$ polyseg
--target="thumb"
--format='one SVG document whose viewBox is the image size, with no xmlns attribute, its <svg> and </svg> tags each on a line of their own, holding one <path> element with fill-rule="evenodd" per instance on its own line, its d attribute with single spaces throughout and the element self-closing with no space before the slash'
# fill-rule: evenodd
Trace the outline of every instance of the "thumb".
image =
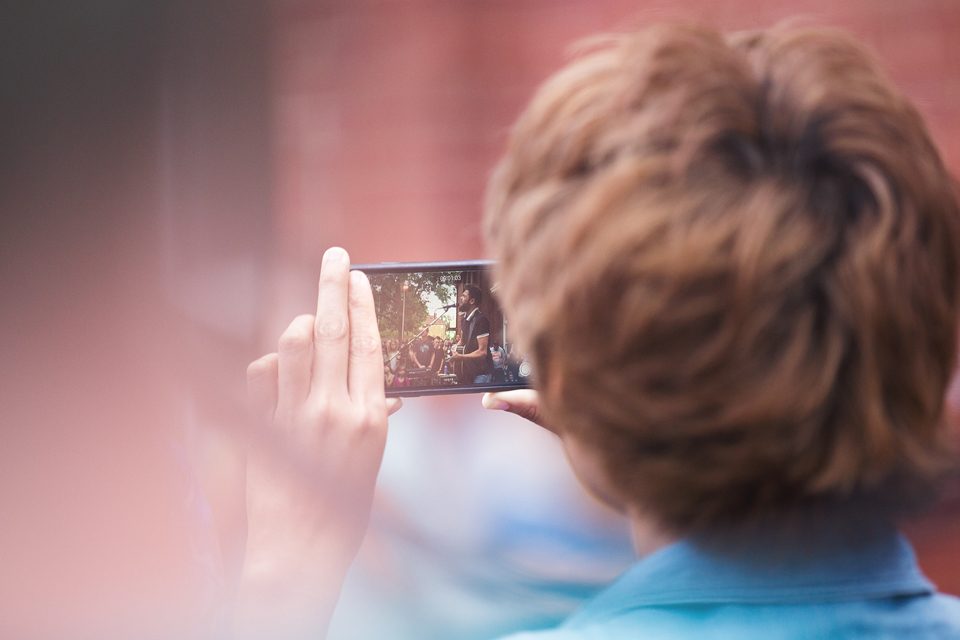
<svg viewBox="0 0 960 640">
<path fill-rule="evenodd" d="M 540 426 L 545 426 L 542 412 L 540 408 L 538 392 L 532 389 L 520 389 L 508 391 L 483 394 L 482 403 L 484 408 L 492 410 L 501 410 L 513 413 Z"/>
<path fill-rule="evenodd" d="M 260 358 L 248 365 L 247 372 L 248 400 L 257 419 L 265 423 L 272 421 L 277 404 L 278 392 L 278 353 L 271 353 Z"/>
<path fill-rule="evenodd" d="M 401 398 L 397 397 L 387 398 L 386 402 L 388 410 L 388 416 L 391 416 L 399 410 L 403 406 L 403 402 Z"/>
</svg>

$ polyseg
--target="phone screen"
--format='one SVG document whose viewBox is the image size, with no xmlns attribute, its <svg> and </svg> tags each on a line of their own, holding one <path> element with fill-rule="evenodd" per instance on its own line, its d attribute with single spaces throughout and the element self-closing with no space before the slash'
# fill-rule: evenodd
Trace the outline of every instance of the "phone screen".
<svg viewBox="0 0 960 640">
<path fill-rule="evenodd" d="M 372 287 L 382 345 L 385 388 L 388 396 L 408 396 L 476 392 L 529 387 L 531 365 L 511 340 L 510 326 L 497 300 L 490 261 L 438 263 L 388 263 L 353 266 L 367 274 Z"/>
</svg>

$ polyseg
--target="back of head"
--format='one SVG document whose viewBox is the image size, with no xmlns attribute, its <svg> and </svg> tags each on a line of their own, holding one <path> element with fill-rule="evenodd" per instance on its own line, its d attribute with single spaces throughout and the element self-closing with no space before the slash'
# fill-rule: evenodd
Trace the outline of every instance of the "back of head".
<svg viewBox="0 0 960 640">
<path fill-rule="evenodd" d="M 950 462 L 942 397 L 955 363 L 960 225 L 957 192 L 918 114 L 891 84 L 862 44 L 833 30 L 778 30 L 723 36 L 709 29 L 668 25 L 601 41 L 544 85 L 520 120 L 488 192 L 486 236 L 499 262 L 500 295 L 522 345 L 533 356 L 546 415 L 559 428 L 596 447 L 613 484 L 675 531 L 686 532 L 744 522 L 812 501 L 862 498 L 897 509 L 925 490 Z"/>
</svg>

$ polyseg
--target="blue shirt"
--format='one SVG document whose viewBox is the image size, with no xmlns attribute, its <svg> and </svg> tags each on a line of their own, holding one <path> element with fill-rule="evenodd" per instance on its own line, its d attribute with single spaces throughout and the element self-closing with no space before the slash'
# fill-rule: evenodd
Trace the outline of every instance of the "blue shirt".
<svg viewBox="0 0 960 640">
<path fill-rule="evenodd" d="M 762 561 L 748 552 L 735 557 L 710 552 L 688 540 L 668 546 L 640 561 L 555 630 L 514 634 L 508 640 L 733 639 L 739 640 L 836 639 L 960 639 L 960 599 L 936 593 L 934 586 L 922 575 L 908 541 L 891 530 L 853 548 L 782 557 L 770 552 Z"/>
</svg>

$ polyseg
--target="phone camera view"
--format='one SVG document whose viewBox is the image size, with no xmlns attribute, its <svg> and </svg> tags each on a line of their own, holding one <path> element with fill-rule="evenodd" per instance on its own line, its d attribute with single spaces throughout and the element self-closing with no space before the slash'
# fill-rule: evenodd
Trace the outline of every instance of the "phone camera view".
<svg viewBox="0 0 960 640">
<path fill-rule="evenodd" d="M 507 322 L 494 294 L 495 289 L 487 269 L 478 268 L 465 270 L 368 273 L 373 292 L 381 337 L 386 390 L 400 393 L 424 390 L 428 393 L 465 391 L 469 388 L 513 388 L 525 386 L 531 371 L 530 365 L 508 340 Z"/>
</svg>

